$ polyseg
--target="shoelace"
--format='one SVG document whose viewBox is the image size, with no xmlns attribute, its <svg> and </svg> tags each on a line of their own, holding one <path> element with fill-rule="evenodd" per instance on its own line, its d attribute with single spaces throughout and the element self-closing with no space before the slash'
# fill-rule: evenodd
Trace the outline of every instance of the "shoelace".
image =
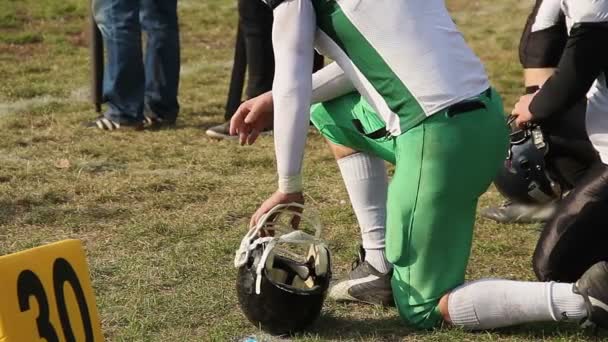
<svg viewBox="0 0 608 342">
<path fill-rule="evenodd" d="M 365 256 L 365 250 L 361 247 L 360 246 L 357 258 L 352 262 L 351 266 L 351 270 L 355 270 L 358 267 L 364 262 Z"/>
</svg>

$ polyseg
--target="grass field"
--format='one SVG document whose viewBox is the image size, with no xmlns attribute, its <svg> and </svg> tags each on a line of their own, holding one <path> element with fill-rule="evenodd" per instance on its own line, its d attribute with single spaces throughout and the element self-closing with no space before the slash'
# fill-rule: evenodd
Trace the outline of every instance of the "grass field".
<svg viewBox="0 0 608 342">
<path fill-rule="evenodd" d="M 252 147 L 239 147 L 235 143 L 206 139 L 203 129 L 221 121 L 230 70 L 236 18 L 236 2 L 223 0 L 179 0 L 182 40 L 181 115 L 176 129 L 154 131 L 103 133 L 81 126 L 96 115 L 87 100 L 89 70 L 86 31 L 87 1 L 65 0 L 1 0 L 0 5 L 0 245 L 0 255 L 68 238 L 81 239 L 85 244 L 105 335 L 108 341 L 236 341 L 252 334 L 268 340 L 245 320 L 237 307 L 234 285 L 233 254 L 251 214 L 263 198 L 276 188 L 272 139 L 264 138 Z M 328 302 L 321 318 L 308 334 L 295 337 L 295 341 L 419 341 L 582 341 L 603 339 L 567 325 L 553 324 L 535 325 L 475 334 L 449 329 L 421 333 L 407 328 L 399 319 L 395 310 Z M 459 27 L 486 65 L 493 83 L 503 94 L 508 109 L 522 91 L 521 72 L 517 56 L 518 39 L 532 1 L 451 0 L 447 2 Z M 335 262 L 334 273 L 340 276 L 348 271 L 358 243 L 358 228 L 337 168 L 319 135 L 310 133 L 304 170 L 307 203 L 315 207 L 321 214 Z M 501 225 L 479 218 L 476 226 L 475 241 L 467 275 L 470 280 L 486 276 L 533 280 L 530 259 L 538 234 L 538 226 Z M 492 190 L 482 198 L 481 207 L 500 202 L 498 195 Z"/>
</svg>

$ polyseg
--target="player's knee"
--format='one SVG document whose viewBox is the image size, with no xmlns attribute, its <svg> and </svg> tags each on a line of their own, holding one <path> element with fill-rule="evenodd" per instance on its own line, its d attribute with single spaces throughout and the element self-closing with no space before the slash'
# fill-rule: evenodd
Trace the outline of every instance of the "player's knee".
<svg viewBox="0 0 608 342">
<path fill-rule="evenodd" d="M 392 284 L 395 302 L 397 308 L 400 316 L 408 325 L 417 329 L 431 329 L 440 325 L 443 320 L 443 317 L 439 309 L 440 298 L 425 300 L 421 294 L 404 282 L 393 279 Z"/>
<path fill-rule="evenodd" d="M 420 305 L 411 305 L 405 300 L 402 302 L 395 298 L 396 303 L 400 317 L 407 323 L 407 325 L 417 329 L 432 329 L 438 327 L 444 319 L 438 307 L 438 301 L 427 303 Z"/>
<path fill-rule="evenodd" d="M 552 280 L 551 277 L 551 271 L 554 267 L 552 266 L 548 256 L 537 249 L 534 254 L 532 261 L 533 269 L 535 274 L 539 281 L 548 281 Z"/>
<path fill-rule="evenodd" d="M 542 245 L 538 246 L 533 255 L 532 264 L 534 272 L 538 280 L 544 282 L 550 281 L 565 282 L 575 282 L 592 263 L 576 262 L 564 262 L 568 259 L 566 255 L 557 255 L 562 250 L 544 250 Z"/>
</svg>

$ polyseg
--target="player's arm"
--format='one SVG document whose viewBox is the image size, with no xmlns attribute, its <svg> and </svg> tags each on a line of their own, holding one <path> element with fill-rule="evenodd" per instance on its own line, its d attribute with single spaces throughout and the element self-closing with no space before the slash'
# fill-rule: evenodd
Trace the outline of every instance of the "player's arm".
<svg viewBox="0 0 608 342">
<path fill-rule="evenodd" d="M 304 97 L 310 97 L 306 105 L 307 112 L 311 103 L 323 102 L 335 98 L 353 91 L 355 87 L 337 63 L 332 63 L 318 71 L 312 76 L 312 94 L 308 95 L 301 91 L 308 86 L 299 82 L 305 77 L 306 66 L 309 62 L 309 55 L 312 55 L 312 45 L 309 50 L 302 45 L 309 46 L 312 34 L 316 29 L 313 12 L 310 4 L 306 4 L 309 8 L 305 9 L 294 0 L 278 0 L 274 1 L 266 0 L 270 7 L 274 9 L 275 23 L 274 27 L 277 31 L 274 35 L 275 60 L 277 60 L 274 90 L 283 93 L 275 95 L 270 91 L 241 104 L 231 119 L 230 135 L 239 135 L 240 144 L 253 144 L 262 131 L 273 126 L 273 115 L 275 111 L 275 97 L 280 96 L 287 99 L 282 103 L 277 103 L 280 108 L 291 98 L 296 101 L 291 105 L 298 108 L 298 113 L 304 109 Z M 296 20 L 305 21 L 304 26 L 296 24 Z M 285 110 L 281 108 L 278 112 L 284 115 Z M 280 27 L 283 19 L 285 27 Z M 310 73 L 306 73 L 306 77 L 311 78 Z M 299 34 L 306 34 L 306 36 L 296 36 Z"/>
<path fill-rule="evenodd" d="M 565 0 L 564 4 L 568 9 L 568 17 L 574 24 L 569 33 L 565 48 L 556 71 L 536 94 L 522 96 L 516 104 L 512 114 L 517 116 L 516 121 L 517 125 L 521 127 L 529 121 L 541 121 L 551 117 L 555 117 L 584 97 L 601 72 L 608 70 L 608 0 L 581 0 L 571 1 Z"/>
<path fill-rule="evenodd" d="M 346 75 L 341 67 L 335 62 L 333 62 L 313 74 L 312 83 L 313 87 L 312 96 L 312 104 L 323 102 L 342 96 L 355 90 L 354 85 Z"/>
<path fill-rule="evenodd" d="M 572 27 L 565 49 L 557 69 L 552 77 L 547 80 L 530 104 L 529 109 L 533 116 L 534 120 L 543 120 L 563 112 L 563 108 L 569 108 L 582 98 L 588 91 L 601 72 L 606 70 L 608 66 L 608 22 L 579 22 Z"/>
<path fill-rule="evenodd" d="M 309 124 L 312 93 L 312 84 L 311 71 L 313 67 L 313 56 L 314 38 L 316 27 L 314 10 L 310 0 L 286 0 L 279 4 L 274 10 L 273 44 L 275 56 L 275 79 L 273 85 L 272 95 L 274 106 L 274 135 L 279 183 L 279 191 L 283 193 L 293 193 L 302 191 L 302 183 L 300 174 L 307 132 Z"/>
</svg>

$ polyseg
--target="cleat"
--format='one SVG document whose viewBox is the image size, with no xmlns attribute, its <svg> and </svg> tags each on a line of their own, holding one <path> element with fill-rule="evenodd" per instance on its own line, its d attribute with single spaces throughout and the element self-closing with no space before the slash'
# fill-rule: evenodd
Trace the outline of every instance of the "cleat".
<svg viewBox="0 0 608 342">
<path fill-rule="evenodd" d="M 358 259 L 353 263 L 353 267 L 347 278 L 338 282 L 332 286 L 329 293 L 329 297 L 335 301 L 350 302 L 358 302 L 376 305 L 387 306 L 395 306 L 391 286 L 392 270 L 384 274 L 378 271 L 370 264 L 364 260 L 364 251 L 361 247 Z"/>
<path fill-rule="evenodd" d="M 589 268 L 573 286 L 573 292 L 579 294 L 584 298 L 587 310 L 587 318 L 581 324 L 582 327 L 599 327 L 604 329 L 608 329 L 608 262 L 602 261 L 595 264 Z"/>
</svg>

